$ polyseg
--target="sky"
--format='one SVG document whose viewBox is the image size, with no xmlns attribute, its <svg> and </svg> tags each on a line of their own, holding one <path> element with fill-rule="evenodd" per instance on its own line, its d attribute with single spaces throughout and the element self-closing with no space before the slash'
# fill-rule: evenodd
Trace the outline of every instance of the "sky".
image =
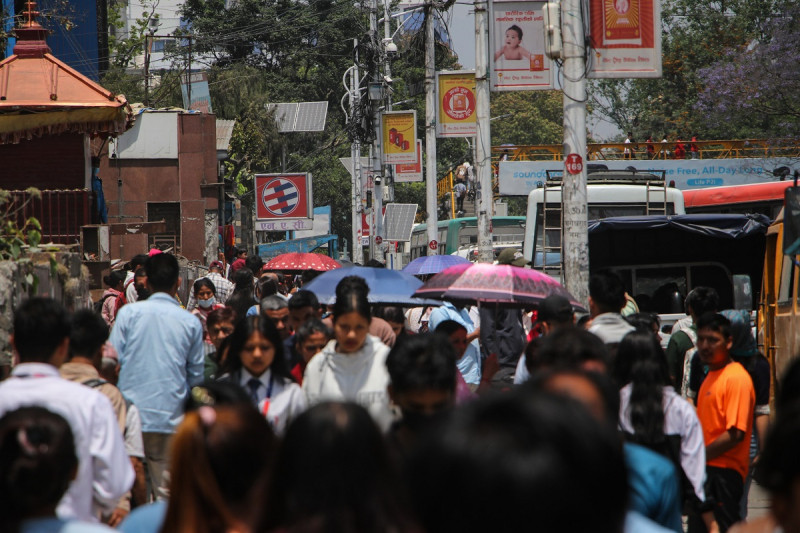
<svg viewBox="0 0 800 533">
<path fill-rule="evenodd" d="M 474 12 L 473 3 L 457 1 L 451 10 L 447 20 L 454 49 L 459 58 L 459 62 L 464 69 L 470 70 L 475 68 L 475 41 Z M 588 129 L 593 138 L 599 141 L 610 140 L 614 137 L 623 133 L 613 124 L 596 116 L 588 116 L 587 121 Z"/>
</svg>

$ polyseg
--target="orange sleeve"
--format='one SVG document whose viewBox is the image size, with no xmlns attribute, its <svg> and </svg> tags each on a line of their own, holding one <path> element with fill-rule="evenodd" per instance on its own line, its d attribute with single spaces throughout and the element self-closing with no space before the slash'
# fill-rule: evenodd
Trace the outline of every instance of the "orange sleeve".
<svg viewBox="0 0 800 533">
<path fill-rule="evenodd" d="M 726 385 L 725 426 L 726 430 L 734 428 L 738 429 L 746 433 L 752 421 L 755 398 L 755 394 L 752 381 L 746 371 L 742 371 L 730 376 L 727 381 Z"/>
</svg>

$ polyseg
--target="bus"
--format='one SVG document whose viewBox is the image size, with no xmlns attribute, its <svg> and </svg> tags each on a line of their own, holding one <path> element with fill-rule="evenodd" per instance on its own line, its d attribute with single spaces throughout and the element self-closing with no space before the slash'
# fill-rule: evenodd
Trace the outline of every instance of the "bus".
<svg viewBox="0 0 800 533">
<path fill-rule="evenodd" d="M 776 219 L 783 206 L 785 188 L 792 186 L 792 181 L 777 181 L 771 182 L 686 190 L 683 193 L 686 212 L 690 214 L 764 214 L 772 220 Z"/>
<path fill-rule="evenodd" d="M 610 217 L 627 216 L 685 214 L 683 194 L 680 190 L 667 186 L 664 173 L 642 173 L 631 170 L 621 171 L 601 171 L 589 173 L 587 181 L 588 220 L 598 220 Z M 561 177 L 548 180 L 528 194 L 527 223 L 523 244 L 523 255 L 536 268 L 558 277 L 561 271 Z"/>
<path fill-rule="evenodd" d="M 458 253 L 468 257 L 465 251 L 476 248 L 478 242 L 477 217 L 465 217 L 438 221 L 437 228 L 438 254 L 442 255 Z M 522 239 L 525 232 L 525 216 L 496 216 L 491 219 L 494 248 L 511 245 L 521 248 Z M 413 227 L 410 243 L 410 261 L 427 254 L 428 244 L 427 228 L 426 224 L 418 224 Z"/>
</svg>

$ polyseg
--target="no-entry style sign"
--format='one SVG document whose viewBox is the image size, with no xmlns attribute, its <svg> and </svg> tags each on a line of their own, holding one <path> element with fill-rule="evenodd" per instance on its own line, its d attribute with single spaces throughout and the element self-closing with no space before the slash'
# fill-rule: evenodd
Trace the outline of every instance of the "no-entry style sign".
<svg viewBox="0 0 800 533">
<path fill-rule="evenodd" d="M 432 250 L 436 250 L 438 246 L 438 242 L 435 240 L 431 240 L 429 243 L 429 248 Z"/>
<path fill-rule="evenodd" d="M 578 174 L 582 172 L 583 168 L 583 163 L 582 158 L 579 154 L 571 153 L 573 154 L 568 154 L 565 160 L 565 167 L 566 171 L 570 174 Z"/>
<path fill-rule="evenodd" d="M 378 245 L 382 244 L 383 238 L 379 235 L 375 237 L 375 244 Z"/>
</svg>

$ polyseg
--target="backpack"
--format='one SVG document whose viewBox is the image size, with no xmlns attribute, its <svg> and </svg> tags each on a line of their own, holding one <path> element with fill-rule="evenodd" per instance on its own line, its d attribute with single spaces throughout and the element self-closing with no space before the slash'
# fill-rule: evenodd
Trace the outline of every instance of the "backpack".
<svg viewBox="0 0 800 533">
<path fill-rule="evenodd" d="M 98 301 L 93 304 L 93 309 L 96 314 L 102 314 L 102 310 L 104 303 L 108 298 L 112 297 L 116 297 L 116 295 L 112 294 L 106 294 Z"/>
<path fill-rule="evenodd" d="M 114 312 L 114 316 L 116 316 L 120 308 L 127 303 L 126 294 L 128 287 L 136 280 L 133 278 L 126 282 L 123 289 L 117 297 L 116 300 Z"/>
</svg>

